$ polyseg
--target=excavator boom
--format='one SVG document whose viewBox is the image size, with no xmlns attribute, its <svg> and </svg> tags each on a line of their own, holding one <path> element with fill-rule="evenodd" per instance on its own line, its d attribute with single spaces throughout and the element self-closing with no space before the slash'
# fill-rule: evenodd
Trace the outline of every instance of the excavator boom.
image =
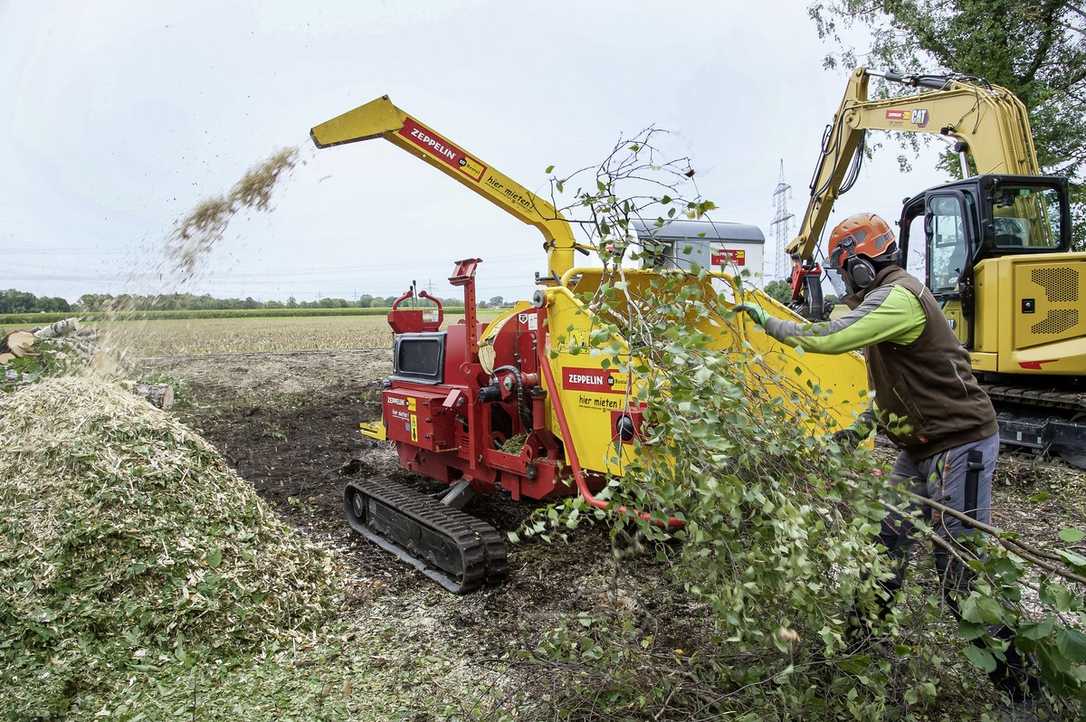
<svg viewBox="0 0 1086 722">
<path fill-rule="evenodd" d="M 868 83 L 872 73 L 861 67 L 853 71 L 838 109 L 825 134 L 819 160 L 810 186 L 811 195 L 797 235 L 785 250 L 795 259 L 805 261 L 811 258 L 837 198 L 849 185 L 849 168 L 861 161 L 866 130 L 876 130 L 940 135 L 955 143 L 955 149 L 968 155 L 974 166 L 973 174 L 1039 175 L 1040 171 L 1026 109 L 1022 103 L 1011 91 L 996 85 L 968 82 L 937 76 L 902 76 L 891 72 L 879 77 L 925 90 L 916 94 L 876 100 L 868 100 Z"/>
<path fill-rule="evenodd" d="M 383 96 L 311 128 L 311 137 L 318 148 L 382 137 L 399 147 L 419 157 L 430 165 L 456 180 L 520 220 L 539 229 L 545 237 L 545 248 L 548 254 L 548 270 L 555 283 L 573 264 L 573 251 L 578 248 L 570 224 L 552 205 L 479 158 L 425 125 L 393 104 L 387 96 Z"/>
</svg>

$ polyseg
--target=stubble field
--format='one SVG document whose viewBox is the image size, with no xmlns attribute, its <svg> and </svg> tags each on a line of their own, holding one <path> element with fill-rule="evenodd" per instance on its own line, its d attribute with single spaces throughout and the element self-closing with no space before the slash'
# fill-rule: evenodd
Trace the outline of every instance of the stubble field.
<svg viewBox="0 0 1086 722">
<path fill-rule="evenodd" d="M 390 349 L 392 340 L 392 333 L 384 316 L 304 316 L 288 317 L 178 319 L 103 322 L 95 325 L 109 332 L 117 346 L 125 349 L 130 357 L 192 356 L 208 354 L 251 353 L 284 353 L 362 349 Z M 456 323 L 463 315 L 446 315 L 446 323 Z M 484 311 L 479 314 L 482 319 L 493 317 L 498 311 Z"/>
</svg>

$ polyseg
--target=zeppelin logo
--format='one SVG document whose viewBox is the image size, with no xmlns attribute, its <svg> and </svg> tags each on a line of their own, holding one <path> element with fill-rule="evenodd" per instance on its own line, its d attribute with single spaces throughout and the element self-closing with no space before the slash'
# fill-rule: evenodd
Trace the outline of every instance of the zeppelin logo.
<svg viewBox="0 0 1086 722">
<path fill-rule="evenodd" d="M 432 131 L 422 126 L 410 118 L 406 118 L 403 125 L 398 134 L 445 164 L 459 171 L 477 182 L 481 180 L 486 169 L 485 165 L 467 155 L 465 152 Z"/>
<path fill-rule="evenodd" d="M 745 250 L 741 249 L 716 249 L 712 252 L 711 259 L 711 264 L 715 266 L 718 265 L 726 265 L 745 266 Z"/>
<path fill-rule="evenodd" d="M 893 121 L 903 121 L 905 118 L 906 111 L 901 109 L 890 109 L 885 111 L 885 119 Z"/>
<path fill-rule="evenodd" d="M 568 390 L 573 390 L 612 393 L 623 393 L 625 384 L 621 383 L 621 379 L 617 379 L 613 371 L 605 369 L 579 368 L 563 368 L 563 389 Z"/>
</svg>

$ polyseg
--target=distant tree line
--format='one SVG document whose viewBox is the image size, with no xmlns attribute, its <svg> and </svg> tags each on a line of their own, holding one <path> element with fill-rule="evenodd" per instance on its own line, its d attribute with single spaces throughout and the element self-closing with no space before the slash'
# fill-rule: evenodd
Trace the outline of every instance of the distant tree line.
<svg viewBox="0 0 1086 722">
<path fill-rule="evenodd" d="M 207 294 L 199 295 L 184 293 L 156 295 L 139 295 L 83 294 L 74 305 L 62 298 L 54 297 L 40 297 L 28 292 L 11 289 L 0 292 L 0 314 L 42 312 L 89 312 L 115 309 L 137 311 L 164 310 L 220 310 L 278 308 L 309 308 L 390 307 L 398 296 L 383 297 L 365 294 L 354 300 L 339 298 L 323 298 L 312 301 L 300 301 L 292 296 L 284 301 L 275 300 L 259 301 L 252 298 L 217 298 Z M 480 306 L 499 307 L 506 304 L 501 296 L 496 296 L 486 301 L 479 301 Z M 464 300 L 460 297 L 441 298 L 443 305 L 454 307 L 462 306 Z"/>
<path fill-rule="evenodd" d="M 72 310 L 68 301 L 63 298 L 38 296 L 32 293 L 13 289 L 0 291 L 0 314 L 28 313 L 33 312 L 66 312 Z"/>
</svg>

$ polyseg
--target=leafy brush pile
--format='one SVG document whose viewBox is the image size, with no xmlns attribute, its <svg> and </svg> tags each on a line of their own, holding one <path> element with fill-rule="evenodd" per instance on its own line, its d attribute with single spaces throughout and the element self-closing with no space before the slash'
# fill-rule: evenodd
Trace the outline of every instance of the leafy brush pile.
<svg viewBox="0 0 1086 722">
<path fill-rule="evenodd" d="M 685 159 L 668 161 L 653 144 L 659 131 L 651 129 L 619 142 L 601 165 L 552 182 L 555 191 L 580 185 L 564 212 L 586 218 L 580 225 L 605 266 L 601 284 L 580 297 L 593 314 L 589 338 L 580 340 L 568 329 L 552 328 L 551 344 L 599 358 L 602 367 L 639 377 L 625 402 L 645 409 L 637 452 L 601 494 L 615 506 L 651 512 L 653 519 L 591 509 L 578 497 L 534 516 L 525 531 L 550 537 L 588 517 L 606 522 L 616 542 L 632 538 L 662 561 L 676 596 L 696 605 L 699 625 L 682 626 L 684 610 L 636 605 L 586 614 L 547 633 L 529 662 L 567 681 L 552 691 L 561 719 L 862 719 L 996 716 L 1003 698 L 987 676 L 1015 656 L 1026 660 L 1020 679 L 1044 686 L 1033 699 L 1048 719 L 1079 718 L 1086 707 L 1086 533 L 1076 527 L 1050 528 L 1043 541 L 1025 543 L 1018 535 L 974 520 L 889 480 L 889 468 L 867 448 L 852 449 L 815 430 L 834 398 L 813 379 L 795 375 L 750 341 L 754 331 L 737 318 L 733 303 L 749 299 L 739 268 L 731 281 L 714 280 L 698 264 L 663 255 L 630 233 L 631 222 L 703 217 L 714 206 L 689 188 Z M 910 518 L 920 548 L 904 587 L 894 585 L 895 565 L 878 534 L 889 514 Z M 973 583 L 942 594 L 930 566 L 929 546 L 942 549 L 966 570 Z M 975 529 L 971 535 L 950 539 L 930 519 L 956 515 Z M 626 257 L 667 269 L 646 284 L 621 263 Z M 668 513 L 681 515 L 686 525 L 667 534 L 660 526 Z"/>
<path fill-rule="evenodd" d="M 217 659 L 313 631 L 336 610 L 339 571 L 330 557 L 304 542 L 268 509 L 207 442 L 173 418 L 117 386 L 93 377 L 56 377 L 0 398 L 0 667 L 0 706 L 32 716 L 63 714 L 79 695 L 99 693 L 98 680 L 126 672 L 153 673 L 156 665 L 183 663 L 194 648 Z"/>
</svg>

